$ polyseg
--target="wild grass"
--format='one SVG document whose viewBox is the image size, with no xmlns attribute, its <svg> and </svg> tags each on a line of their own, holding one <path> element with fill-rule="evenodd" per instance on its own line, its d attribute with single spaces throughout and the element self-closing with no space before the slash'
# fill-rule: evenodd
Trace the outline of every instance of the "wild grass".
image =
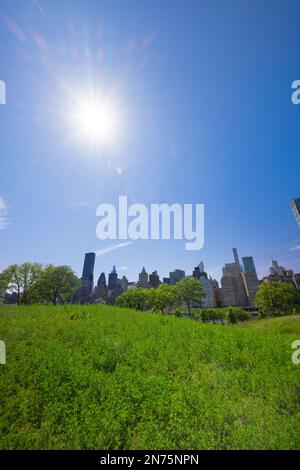
<svg viewBox="0 0 300 470">
<path fill-rule="evenodd" d="M 91 306 L 60 306 L 0 307 L 0 340 L 5 340 L 7 351 L 7 365 L 0 365 L 0 449 L 300 449 L 300 430 L 299 426 L 300 366 L 293 365 L 291 359 L 291 342 L 300 338 L 300 317 L 288 317 L 271 320 L 256 320 L 237 326 L 204 324 L 184 319 L 99 305 Z"/>
</svg>

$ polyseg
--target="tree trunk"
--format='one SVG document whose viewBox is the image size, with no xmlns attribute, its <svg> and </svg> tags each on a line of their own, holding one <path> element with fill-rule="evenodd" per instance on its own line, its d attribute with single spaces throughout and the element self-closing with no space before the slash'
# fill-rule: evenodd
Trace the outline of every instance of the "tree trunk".
<svg viewBox="0 0 300 470">
<path fill-rule="evenodd" d="M 191 308 L 190 303 L 187 304 L 188 309 L 189 319 L 191 316 Z"/>
</svg>

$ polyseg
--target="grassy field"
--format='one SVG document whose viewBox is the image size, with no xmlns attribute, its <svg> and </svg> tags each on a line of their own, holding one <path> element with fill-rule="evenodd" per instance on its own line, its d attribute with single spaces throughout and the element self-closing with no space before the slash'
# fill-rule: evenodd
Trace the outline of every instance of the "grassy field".
<svg viewBox="0 0 300 470">
<path fill-rule="evenodd" d="M 184 319 L 97 305 L 93 306 L 63 306 L 0 307 L 0 339 L 7 343 L 7 365 L 0 365 L 0 449 L 275 449 L 300 449 L 300 367 L 291 363 L 291 342 L 300 338 L 300 317 L 289 317 L 271 320 L 252 320 L 246 324 L 235 326 L 203 324 Z"/>
</svg>

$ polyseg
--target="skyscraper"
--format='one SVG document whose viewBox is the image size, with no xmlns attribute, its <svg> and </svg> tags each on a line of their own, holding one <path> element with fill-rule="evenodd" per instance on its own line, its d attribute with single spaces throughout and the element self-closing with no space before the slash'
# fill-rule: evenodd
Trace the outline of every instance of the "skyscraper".
<svg viewBox="0 0 300 470">
<path fill-rule="evenodd" d="M 94 268 L 95 260 L 95 253 L 86 253 L 85 255 L 84 264 L 83 268 L 82 279 L 87 280 L 93 279 Z"/>
<path fill-rule="evenodd" d="M 200 272 L 204 272 L 204 263 L 202 260 L 198 265 L 198 267 L 200 271 Z"/>
<path fill-rule="evenodd" d="M 223 275 L 221 279 L 223 301 L 225 306 L 244 306 L 248 305 L 248 300 L 241 273 L 240 264 L 236 263 L 227 263 L 223 269 Z"/>
<path fill-rule="evenodd" d="M 239 259 L 238 253 L 236 248 L 234 248 L 232 249 L 235 263 L 239 268 L 240 272 L 241 271 L 241 267 Z"/>
<path fill-rule="evenodd" d="M 139 287 L 143 288 L 147 288 L 149 285 L 148 278 L 148 274 L 145 269 L 145 267 L 143 267 L 141 273 L 139 273 L 139 282 L 138 280 Z"/>
<path fill-rule="evenodd" d="M 245 273 L 241 273 L 248 301 L 248 305 L 253 306 L 254 306 L 254 303 L 259 286 L 258 278 L 257 277 L 256 272 L 243 272 Z"/>
<path fill-rule="evenodd" d="M 160 285 L 160 281 L 159 276 L 156 270 L 152 272 L 153 273 L 149 275 L 149 283 L 151 287 L 156 288 Z"/>
<path fill-rule="evenodd" d="M 181 279 L 185 278 L 185 271 L 178 269 L 177 269 L 172 272 L 170 272 L 170 284 L 173 285 L 180 281 Z"/>
<path fill-rule="evenodd" d="M 90 303 L 93 290 L 94 270 L 95 257 L 95 253 L 86 253 L 85 255 L 82 275 L 81 280 L 81 286 L 77 293 L 77 300 L 81 303 Z"/>
<path fill-rule="evenodd" d="M 118 276 L 117 274 L 115 265 L 114 265 L 112 270 L 110 274 L 109 273 L 108 282 L 108 290 L 111 291 L 115 290 L 118 286 Z"/>
<path fill-rule="evenodd" d="M 249 257 L 242 257 L 242 260 L 245 274 L 246 273 L 251 273 L 256 275 L 257 277 L 257 274 L 253 258 L 252 256 L 247 256 Z"/>
<path fill-rule="evenodd" d="M 94 271 L 95 257 L 95 253 L 86 253 L 85 256 L 81 281 L 82 281 L 82 291 L 81 293 L 84 298 L 83 300 L 86 301 L 86 297 L 92 293 L 93 289 Z"/>
<path fill-rule="evenodd" d="M 123 276 L 120 283 L 120 287 L 122 291 L 122 292 L 126 292 L 128 288 L 129 283 L 127 278 L 124 274 Z"/>
<path fill-rule="evenodd" d="M 105 298 L 107 294 L 107 287 L 105 274 L 103 271 L 99 277 L 96 289 L 96 297 L 99 298 Z"/>
<path fill-rule="evenodd" d="M 299 226 L 300 228 L 300 196 L 299 198 L 293 199 L 290 204 L 294 215 Z"/>
</svg>

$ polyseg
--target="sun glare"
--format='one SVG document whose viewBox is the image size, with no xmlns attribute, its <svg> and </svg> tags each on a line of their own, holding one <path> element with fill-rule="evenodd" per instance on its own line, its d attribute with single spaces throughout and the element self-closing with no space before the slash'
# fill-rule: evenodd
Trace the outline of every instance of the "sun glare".
<svg viewBox="0 0 300 470">
<path fill-rule="evenodd" d="M 94 96 L 91 98 L 86 98 L 78 102 L 76 107 L 71 114 L 71 119 L 75 134 L 77 136 L 93 145 L 100 145 L 111 146 L 116 144 L 121 131 L 121 122 L 119 110 L 116 104 L 112 100 L 107 98 L 102 100 Z"/>
</svg>

